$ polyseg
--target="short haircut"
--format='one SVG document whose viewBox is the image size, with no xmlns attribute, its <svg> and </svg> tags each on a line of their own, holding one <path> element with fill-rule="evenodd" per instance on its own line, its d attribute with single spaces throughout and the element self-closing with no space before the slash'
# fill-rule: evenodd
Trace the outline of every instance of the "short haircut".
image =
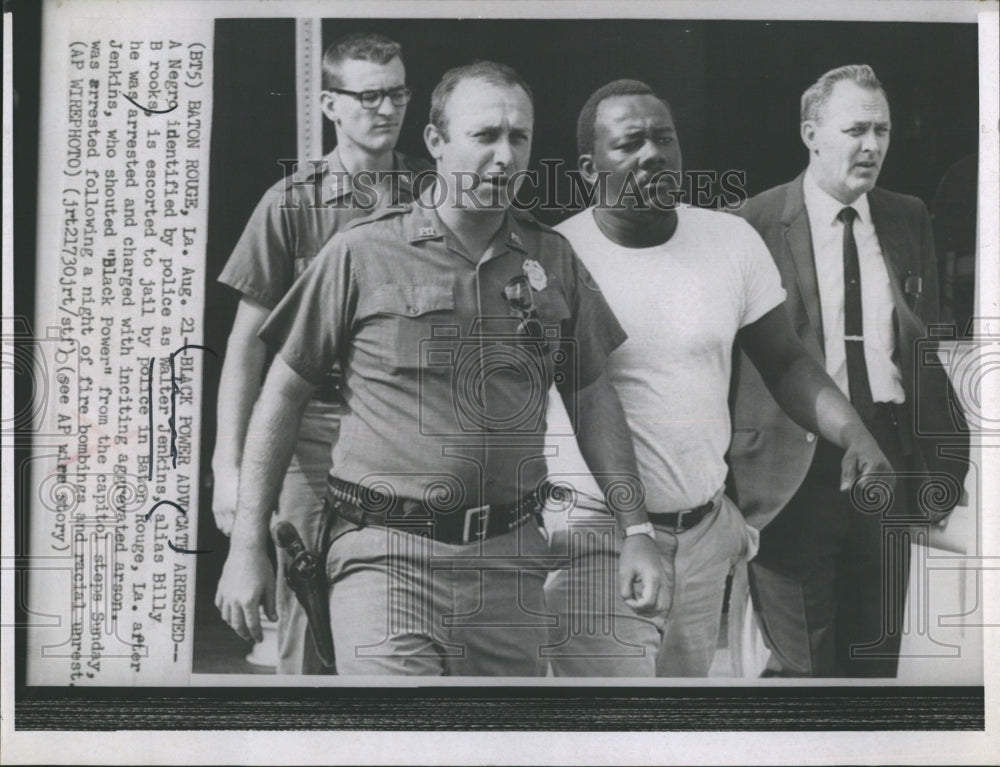
<svg viewBox="0 0 1000 767">
<path fill-rule="evenodd" d="M 652 88 L 644 82 L 632 79 L 620 79 L 608 83 L 594 91 L 587 100 L 582 108 L 577 121 L 577 143 L 578 155 L 593 154 L 595 143 L 596 119 L 600 104 L 607 99 L 618 96 L 647 95 L 659 99 L 670 112 L 670 104 L 664 99 L 658 96 Z"/>
<path fill-rule="evenodd" d="M 818 121 L 826 104 L 829 100 L 836 84 L 841 81 L 848 80 L 853 82 L 863 88 L 874 90 L 881 90 L 884 94 L 885 90 L 870 66 L 862 64 L 842 66 L 831 70 L 820 76 L 818 80 L 803 93 L 801 99 L 800 122 Z"/>
<path fill-rule="evenodd" d="M 363 60 L 385 65 L 395 58 L 402 60 L 401 46 L 386 36 L 375 33 L 353 33 L 331 43 L 325 50 L 322 61 L 322 84 L 324 89 L 339 88 L 343 87 L 340 69 L 341 64 L 348 60 Z"/>
<path fill-rule="evenodd" d="M 521 88 L 526 94 L 533 107 L 534 103 L 533 93 L 530 87 L 512 67 L 502 63 L 484 60 L 480 60 L 448 70 L 432 92 L 429 122 L 433 124 L 444 139 L 448 141 L 446 110 L 447 103 L 452 93 L 461 81 L 471 79 L 477 79 L 495 85 L 515 86 Z"/>
</svg>

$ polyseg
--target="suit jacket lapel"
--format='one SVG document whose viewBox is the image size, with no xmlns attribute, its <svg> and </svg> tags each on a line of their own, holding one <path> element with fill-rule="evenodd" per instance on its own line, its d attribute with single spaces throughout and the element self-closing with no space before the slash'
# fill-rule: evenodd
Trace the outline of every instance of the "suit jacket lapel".
<svg viewBox="0 0 1000 767">
<path fill-rule="evenodd" d="M 886 209 L 876 187 L 869 194 L 869 203 L 872 219 L 889 276 L 894 306 L 893 318 L 896 346 L 896 361 L 902 373 L 903 385 L 907 400 L 911 402 L 914 395 L 914 345 L 925 333 L 923 321 L 908 302 L 903 280 L 912 274 L 907 238 L 898 218 Z M 920 301 L 918 289 L 915 300 Z"/>
<path fill-rule="evenodd" d="M 895 307 L 901 318 L 910 310 L 906 302 L 904 288 L 900 281 L 900 274 L 906 271 L 904 262 L 906 250 L 906 243 L 904 235 L 895 216 L 887 215 L 876 190 L 874 188 L 868 196 L 872 220 L 890 279 Z"/>
<path fill-rule="evenodd" d="M 802 185 L 804 174 L 801 174 L 789 187 L 781 220 L 784 227 L 785 242 L 791 257 L 802 302 L 812 327 L 816 333 L 820 349 L 823 349 L 823 329 L 816 270 L 812 246 L 811 233 L 803 196 Z"/>
</svg>

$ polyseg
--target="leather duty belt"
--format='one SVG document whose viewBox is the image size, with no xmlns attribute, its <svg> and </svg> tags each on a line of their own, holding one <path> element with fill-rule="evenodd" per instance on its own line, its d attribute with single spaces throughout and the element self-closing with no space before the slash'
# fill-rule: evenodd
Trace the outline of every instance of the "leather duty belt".
<svg viewBox="0 0 1000 767">
<path fill-rule="evenodd" d="M 543 503 L 539 497 L 544 491 L 533 492 L 511 503 L 450 510 L 430 508 L 422 502 L 410 499 L 400 499 L 382 492 L 330 476 L 327 482 L 329 503 L 333 512 L 358 525 L 397 528 L 417 533 L 425 526 L 433 539 L 441 542 L 460 545 L 478 542 L 513 531 L 531 518 L 540 519 Z"/>
</svg>

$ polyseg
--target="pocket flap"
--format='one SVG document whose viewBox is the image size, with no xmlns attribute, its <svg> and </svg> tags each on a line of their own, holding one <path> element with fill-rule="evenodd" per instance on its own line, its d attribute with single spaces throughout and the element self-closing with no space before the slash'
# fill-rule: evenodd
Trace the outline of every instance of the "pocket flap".
<svg viewBox="0 0 1000 767">
<path fill-rule="evenodd" d="M 453 284 L 385 284 L 374 289 L 366 303 L 364 314 L 386 314 L 410 317 L 417 317 L 430 312 L 454 310 L 455 306 Z"/>
<path fill-rule="evenodd" d="M 557 324 L 570 317 L 569 307 L 561 292 L 553 290 L 537 291 L 534 295 L 535 304 L 538 317 L 544 325 Z"/>
</svg>

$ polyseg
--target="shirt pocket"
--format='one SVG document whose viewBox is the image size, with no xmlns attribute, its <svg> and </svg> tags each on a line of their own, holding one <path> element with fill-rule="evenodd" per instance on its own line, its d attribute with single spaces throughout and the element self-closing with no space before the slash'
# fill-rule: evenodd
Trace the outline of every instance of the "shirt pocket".
<svg viewBox="0 0 1000 767">
<path fill-rule="evenodd" d="M 554 290 L 551 281 L 547 290 L 534 292 L 535 318 L 539 324 L 539 338 L 532 338 L 526 343 L 533 344 L 538 343 L 544 365 L 547 383 L 546 388 L 554 381 L 558 384 L 562 383 L 565 376 L 569 374 L 567 366 L 577 364 L 574 346 L 577 339 L 564 336 L 571 314 L 566 299 L 561 291 Z"/>
<path fill-rule="evenodd" d="M 456 326 L 453 282 L 425 284 L 385 284 L 373 290 L 367 310 L 378 327 L 379 353 L 382 366 L 387 372 L 394 374 L 417 370 L 425 364 L 430 342 L 434 337 L 435 333 Z"/>
<path fill-rule="evenodd" d="M 533 292 L 533 299 L 535 303 L 537 316 L 543 325 L 558 325 L 570 317 L 570 311 L 566 298 L 553 281 L 546 290 Z"/>
<path fill-rule="evenodd" d="M 534 314 L 541 327 L 541 335 L 548 343 L 550 352 L 559 348 L 561 342 L 565 341 L 563 335 L 565 327 L 571 315 L 567 301 L 561 292 L 549 289 L 545 291 L 538 291 L 534 295 L 535 310 Z"/>
</svg>

